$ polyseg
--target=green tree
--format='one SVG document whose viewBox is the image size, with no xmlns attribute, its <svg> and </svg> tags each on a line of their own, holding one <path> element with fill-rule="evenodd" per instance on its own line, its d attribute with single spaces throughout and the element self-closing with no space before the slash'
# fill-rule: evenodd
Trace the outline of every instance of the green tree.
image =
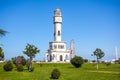
<svg viewBox="0 0 120 80">
<path fill-rule="evenodd" d="M 2 29 L 0 29 L 0 36 L 6 36 L 4 35 L 8 32 Z"/>
<path fill-rule="evenodd" d="M 97 70 L 98 68 L 98 64 L 100 59 L 102 59 L 102 56 L 103 58 L 105 54 L 104 53 L 101 49 L 97 48 L 96 49 L 93 53 L 94 57 L 95 55 L 97 59 Z"/>
<path fill-rule="evenodd" d="M 32 61 L 35 56 L 35 54 L 39 53 L 40 51 L 41 50 L 37 50 L 39 49 L 33 45 L 29 44 L 28 43 L 24 51 L 22 52 L 25 54 L 29 57 L 30 57 L 30 58 L 27 65 L 28 65 L 28 70 L 31 71 L 32 67 Z"/>
<path fill-rule="evenodd" d="M 3 62 L 4 58 L 4 53 L 2 49 L 2 47 L 0 47 L 0 60 L 2 60 Z"/>
</svg>

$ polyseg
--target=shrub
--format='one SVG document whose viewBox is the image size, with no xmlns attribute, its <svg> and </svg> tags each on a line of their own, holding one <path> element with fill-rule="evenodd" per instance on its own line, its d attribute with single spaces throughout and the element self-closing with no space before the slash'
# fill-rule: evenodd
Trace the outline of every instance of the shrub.
<svg viewBox="0 0 120 80">
<path fill-rule="evenodd" d="M 12 71 L 13 67 L 12 63 L 9 61 L 3 66 L 3 67 L 5 71 Z"/>
<path fill-rule="evenodd" d="M 84 62 L 87 63 L 88 61 L 88 59 L 84 59 Z"/>
<path fill-rule="evenodd" d="M 95 61 L 97 60 L 92 60 L 93 63 L 97 62 Z"/>
<path fill-rule="evenodd" d="M 29 72 L 33 72 L 34 71 L 34 67 L 31 67 L 29 70 Z"/>
<path fill-rule="evenodd" d="M 105 63 L 106 65 L 107 66 L 111 65 L 111 62 L 107 62 Z"/>
<path fill-rule="evenodd" d="M 55 68 L 55 70 L 54 68 L 52 72 L 51 73 L 51 79 L 59 79 L 60 75 L 60 71 L 59 70 Z"/>
<path fill-rule="evenodd" d="M 23 71 L 24 70 L 23 65 L 18 65 L 17 67 L 17 71 Z"/>
<path fill-rule="evenodd" d="M 27 61 L 26 60 L 23 56 L 22 58 L 22 65 L 25 66 Z"/>
<path fill-rule="evenodd" d="M 12 58 L 13 63 L 17 66 L 20 65 L 21 65 L 25 66 L 26 64 L 26 60 L 23 56 L 20 56 Z"/>
<path fill-rule="evenodd" d="M 78 56 L 76 56 L 72 59 L 71 60 L 71 64 L 75 66 L 77 68 L 81 67 L 84 61 L 82 57 Z"/>
</svg>

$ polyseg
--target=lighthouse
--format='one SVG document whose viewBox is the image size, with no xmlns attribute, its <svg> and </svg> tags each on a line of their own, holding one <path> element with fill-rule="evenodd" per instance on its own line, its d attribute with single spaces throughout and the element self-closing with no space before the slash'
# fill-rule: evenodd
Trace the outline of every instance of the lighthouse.
<svg viewBox="0 0 120 80">
<path fill-rule="evenodd" d="M 69 62 L 70 60 L 70 49 L 69 51 L 66 47 L 66 42 L 64 41 L 62 41 L 62 14 L 60 9 L 56 9 L 54 12 L 53 20 L 54 28 L 54 41 L 50 42 L 49 43 L 49 48 L 46 52 L 46 62 Z"/>
</svg>

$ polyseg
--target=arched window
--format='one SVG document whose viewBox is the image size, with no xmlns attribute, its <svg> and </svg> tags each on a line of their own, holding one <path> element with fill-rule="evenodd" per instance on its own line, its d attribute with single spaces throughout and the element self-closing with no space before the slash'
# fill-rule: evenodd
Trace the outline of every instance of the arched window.
<svg viewBox="0 0 120 80">
<path fill-rule="evenodd" d="M 58 31 L 58 36 L 60 36 L 60 31 Z"/>
<path fill-rule="evenodd" d="M 52 45 L 50 45 L 50 49 L 52 49 Z"/>
<path fill-rule="evenodd" d="M 69 60 L 69 56 L 67 54 L 66 56 L 66 60 Z"/>
<path fill-rule="evenodd" d="M 57 49 L 57 45 L 54 45 L 54 49 Z"/>
<path fill-rule="evenodd" d="M 61 49 L 61 45 L 58 45 L 58 49 Z"/>
<path fill-rule="evenodd" d="M 60 61 L 63 61 L 63 57 L 64 56 L 60 55 Z"/>
<path fill-rule="evenodd" d="M 52 55 L 50 55 L 50 61 L 52 61 Z"/>
<path fill-rule="evenodd" d="M 53 61 L 55 59 L 55 55 L 53 53 Z"/>
<path fill-rule="evenodd" d="M 64 45 L 61 45 L 61 49 L 64 49 Z"/>
</svg>

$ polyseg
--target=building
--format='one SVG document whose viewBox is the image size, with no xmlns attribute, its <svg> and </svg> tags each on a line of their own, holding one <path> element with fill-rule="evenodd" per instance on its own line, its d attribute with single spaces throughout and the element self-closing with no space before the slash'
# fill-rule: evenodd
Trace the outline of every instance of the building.
<svg viewBox="0 0 120 80">
<path fill-rule="evenodd" d="M 49 48 L 46 53 L 46 59 L 47 57 L 46 62 L 70 62 L 70 49 L 69 51 L 66 47 L 66 42 L 62 41 L 62 30 L 61 32 L 62 24 L 62 19 L 61 10 L 60 9 L 56 9 L 54 12 L 53 22 L 54 24 L 54 41 L 53 42 L 49 42 Z"/>
</svg>

